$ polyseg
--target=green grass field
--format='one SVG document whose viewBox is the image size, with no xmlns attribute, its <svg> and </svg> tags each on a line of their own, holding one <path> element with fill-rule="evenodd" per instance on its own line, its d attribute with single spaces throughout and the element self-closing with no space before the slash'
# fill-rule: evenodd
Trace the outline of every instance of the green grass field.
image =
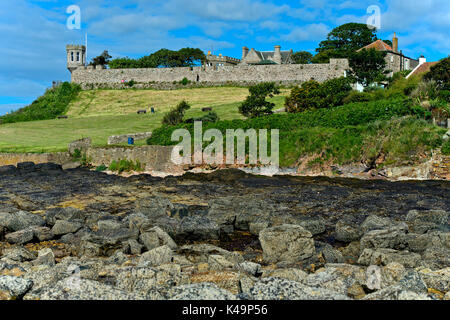
<svg viewBox="0 0 450 320">
<path fill-rule="evenodd" d="M 84 91 L 70 104 L 67 114 L 69 119 L 60 119 L 39 121 L 23 122 L 0 125 L 0 152 L 31 152 L 35 153 L 65 151 L 70 142 L 85 137 L 91 137 L 93 142 L 94 146 L 106 146 L 108 136 L 132 133 L 152 131 L 160 126 L 163 115 L 182 100 L 186 100 L 193 108 L 186 113 L 186 117 L 198 117 L 204 114 L 200 109 L 204 107 L 213 107 L 221 120 L 240 119 L 244 117 L 238 113 L 238 107 L 248 94 L 248 88 L 232 87 L 215 87 L 213 88 L 203 88 L 172 90 L 94 90 Z M 283 89 L 280 95 L 269 99 L 276 104 L 275 109 L 284 107 L 284 98 L 289 94 L 289 90 Z M 145 109 L 149 110 L 150 106 L 155 106 L 156 114 L 148 114 L 138 115 L 136 110 Z M 145 140 L 136 144 L 145 144 Z"/>
</svg>

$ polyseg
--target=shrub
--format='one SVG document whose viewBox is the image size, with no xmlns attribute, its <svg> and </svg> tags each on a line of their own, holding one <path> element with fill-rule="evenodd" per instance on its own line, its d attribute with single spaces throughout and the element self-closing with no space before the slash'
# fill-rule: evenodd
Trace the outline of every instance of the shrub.
<svg viewBox="0 0 450 320">
<path fill-rule="evenodd" d="M 343 101 L 351 90 L 350 79 L 341 77 L 339 78 L 329 80 L 321 84 L 314 80 L 311 80 L 304 83 L 299 87 L 292 89 L 290 96 L 286 98 L 286 103 L 285 101 L 286 108 L 288 113 L 302 112 L 310 109 L 329 108 L 344 104 Z"/>
<path fill-rule="evenodd" d="M 215 111 L 211 111 L 207 114 L 201 117 L 187 119 L 187 120 L 183 122 L 188 123 L 192 123 L 196 121 L 209 122 L 214 122 L 212 123 L 219 121 L 219 118 L 216 112 Z"/>
<path fill-rule="evenodd" d="M 250 95 L 246 99 L 239 107 L 239 112 L 243 115 L 250 118 L 261 117 L 259 116 L 271 114 L 274 112 L 272 110 L 275 105 L 276 104 L 266 101 L 267 96 L 272 97 L 280 92 L 278 88 L 274 82 L 268 82 L 264 83 L 261 83 L 250 87 L 249 89 Z"/>
<path fill-rule="evenodd" d="M 190 109 L 190 105 L 185 101 L 182 101 L 173 109 L 169 112 L 163 117 L 162 124 L 171 125 L 176 125 L 182 123 L 185 112 L 189 109 Z"/>
<path fill-rule="evenodd" d="M 414 115 L 421 118 L 425 117 L 425 110 L 419 106 L 413 106 L 409 100 L 401 97 L 396 99 L 371 101 L 369 102 L 353 103 L 329 109 L 324 108 L 315 110 L 310 110 L 300 113 L 274 114 L 246 120 L 234 119 L 205 124 L 203 130 L 214 128 L 218 129 L 225 134 L 227 129 L 237 129 L 241 128 L 245 130 L 250 128 L 259 129 L 278 129 L 282 132 L 291 132 L 300 128 L 322 127 L 337 128 L 342 128 L 346 126 L 353 126 L 362 125 L 379 120 L 388 120 L 394 117 L 399 117 L 407 115 Z M 193 134 L 193 124 L 189 123 L 183 123 L 176 126 L 163 126 L 153 131 L 152 137 L 147 140 L 147 144 L 154 145 L 173 145 L 178 142 L 171 142 L 171 135 L 173 131 L 179 128 L 184 128 L 188 130 Z"/>
<path fill-rule="evenodd" d="M 447 142 L 446 140 L 442 146 L 441 151 L 444 155 L 450 155 L 450 140 L 447 140 Z"/>
<path fill-rule="evenodd" d="M 190 82 L 185 76 L 180 82 L 180 84 L 184 85 L 184 86 L 190 83 Z"/>
<path fill-rule="evenodd" d="M 81 90 L 80 85 L 65 82 L 56 88 L 48 89 L 42 96 L 37 99 L 30 105 L 4 116 L 0 117 L 1 122 L 6 123 L 11 123 L 29 121 L 54 119 L 58 116 L 64 114 L 67 110 L 69 103 L 75 99 Z"/>
<path fill-rule="evenodd" d="M 132 160 L 121 159 L 123 160 L 117 161 L 113 160 L 110 165 L 109 168 L 110 171 L 118 172 L 119 174 L 123 172 L 138 171 L 143 171 L 142 166 L 138 159 L 135 164 Z"/>
<path fill-rule="evenodd" d="M 360 92 L 352 90 L 343 100 L 343 104 L 353 103 L 358 102 L 367 102 L 373 100 L 374 97 L 375 96 L 367 92 Z"/>
<path fill-rule="evenodd" d="M 427 80 L 435 80 L 438 85 L 440 89 L 446 90 L 450 90 L 450 57 L 447 57 L 438 62 L 438 63 L 430 68 L 430 72 L 424 75 L 424 79 Z"/>
<path fill-rule="evenodd" d="M 104 164 L 101 165 L 96 168 L 97 173 L 98 172 L 102 172 L 108 169 Z"/>
</svg>

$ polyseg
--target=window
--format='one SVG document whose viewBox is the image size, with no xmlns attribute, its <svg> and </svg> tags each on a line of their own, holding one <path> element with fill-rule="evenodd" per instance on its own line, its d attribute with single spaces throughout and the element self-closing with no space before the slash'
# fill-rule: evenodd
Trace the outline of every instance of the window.
<svg viewBox="0 0 450 320">
<path fill-rule="evenodd" d="M 77 61 L 80 61 L 80 54 L 81 53 L 77 52 Z"/>
<path fill-rule="evenodd" d="M 394 61 L 394 56 L 391 56 L 391 63 L 395 62 Z"/>
<path fill-rule="evenodd" d="M 71 60 L 73 63 L 74 59 L 74 55 L 72 51 L 71 53 Z"/>
</svg>

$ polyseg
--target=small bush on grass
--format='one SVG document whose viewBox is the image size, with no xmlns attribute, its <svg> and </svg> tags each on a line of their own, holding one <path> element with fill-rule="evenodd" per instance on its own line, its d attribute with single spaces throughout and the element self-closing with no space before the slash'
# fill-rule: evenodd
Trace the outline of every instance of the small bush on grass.
<svg viewBox="0 0 450 320">
<path fill-rule="evenodd" d="M 165 115 L 162 121 L 162 124 L 171 125 L 177 125 L 183 122 L 183 118 L 185 114 L 185 112 L 191 108 L 189 104 L 185 101 L 182 101 L 173 109 Z"/>
<path fill-rule="evenodd" d="M 123 160 L 117 161 L 113 160 L 110 165 L 109 168 L 110 171 L 118 172 L 119 174 L 123 172 L 128 172 L 135 171 L 139 172 L 144 170 L 143 169 L 141 163 L 137 159 L 135 163 L 131 160 L 121 159 Z"/>
</svg>

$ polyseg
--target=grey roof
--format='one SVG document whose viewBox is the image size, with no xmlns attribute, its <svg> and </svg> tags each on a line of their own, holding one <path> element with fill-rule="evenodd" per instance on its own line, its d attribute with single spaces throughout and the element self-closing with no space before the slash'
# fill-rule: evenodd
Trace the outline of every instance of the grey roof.
<svg viewBox="0 0 450 320">
<path fill-rule="evenodd" d="M 255 51 L 261 59 L 262 60 L 273 60 L 274 55 L 275 51 L 256 51 L 255 49 Z M 291 55 L 291 51 L 281 51 L 282 63 L 288 63 Z"/>
</svg>

